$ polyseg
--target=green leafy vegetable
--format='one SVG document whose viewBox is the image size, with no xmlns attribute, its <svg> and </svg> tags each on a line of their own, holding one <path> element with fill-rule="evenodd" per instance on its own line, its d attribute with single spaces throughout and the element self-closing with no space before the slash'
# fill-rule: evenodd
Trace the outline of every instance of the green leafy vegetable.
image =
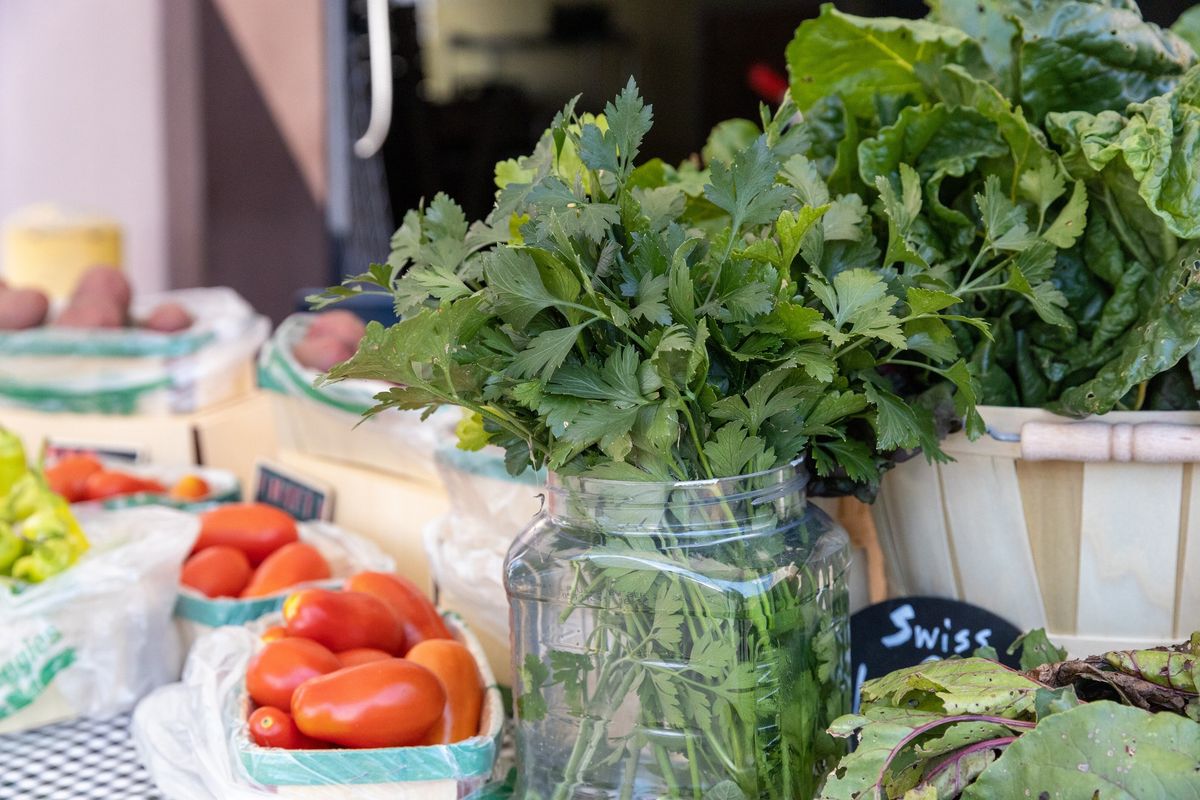
<svg viewBox="0 0 1200 800">
<path fill-rule="evenodd" d="M 933 0 L 925 20 L 855 17 L 824 6 L 819 18 L 801 23 L 788 50 L 792 97 L 805 116 L 806 146 L 787 159 L 784 177 L 814 202 L 829 202 L 814 186 L 829 185 L 863 200 L 874 237 L 887 243 L 882 260 L 900 286 L 937 290 L 958 298 L 947 329 L 925 321 L 903 327 L 916 357 L 899 366 L 906 392 L 960 386 L 945 366 L 961 357 L 979 383 L 979 404 L 1045 406 L 1075 416 L 1117 409 L 1198 407 L 1200 384 L 1180 362 L 1200 344 L 1200 311 L 1191 300 L 1192 264 L 1200 231 L 1200 68 L 1188 40 L 1144 20 L 1135 3 L 1062 0 Z M 1015 332 L 1000 346 L 969 326 L 975 321 Z M 830 242 L 810 237 L 800 252 L 824 255 Z M 1176 25 L 1181 33 L 1198 30 L 1193 14 Z M 956 408 L 969 430 L 979 430 L 980 421 Z"/>
<path fill-rule="evenodd" d="M 709 141 L 709 169 L 636 162 L 653 114 L 631 82 L 599 117 L 576 113 L 574 100 L 562 110 L 531 156 L 497 165 L 497 206 L 486 220 L 470 225 L 454 203 L 440 194 L 427 208 L 410 212 L 396 235 L 390 260 L 317 298 L 323 304 L 364 292 L 391 294 L 404 320 L 390 329 L 372 325 L 356 356 L 330 371 L 328 380 L 369 377 L 396 383 L 373 410 L 461 405 L 483 422 L 470 430 L 471 447 L 485 440 L 506 449 L 511 470 L 544 465 L 560 473 L 685 480 L 767 470 L 811 453 L 818 491 L 871 493 L 894 450 L 922 447 L 929 458 L 941 458 L 929 410 L 907 401 L 891 377 L 909 355 L 929 354 L 933 372 L 954 382 L 959 413 L 975 420 L 976 379 L 965 366 L 952 371 L 958 299 L 936 287 L 896 284 L 881 263 L 866 209 L 858 194 L 838 194 L 797 151 L 809 134 L 788 103 L 758 129 L 746 121 L 720 127 Z M 904 210 L 888 251 L 921 246 L 922 233 L 909 224 L 920 212 L 919 177 L 900 167 Z M 940 167 L 946 175 L 962 173 L 954 164 Z"/>
</svg>

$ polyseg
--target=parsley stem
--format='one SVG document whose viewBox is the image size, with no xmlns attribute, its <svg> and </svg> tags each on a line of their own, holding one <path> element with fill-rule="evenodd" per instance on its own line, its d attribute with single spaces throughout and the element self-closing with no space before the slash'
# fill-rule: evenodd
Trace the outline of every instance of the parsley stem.
<svg viewBox="0 0 1200 800">
<path fill-rule="evenodd" d="M 691 438 L 697 452 L 698 459 L 708 478 L 715 478 L 700 441 L 694 419 L 688 404 L 683 404 L 682 410 L 686 420 Z"/>
</svg>

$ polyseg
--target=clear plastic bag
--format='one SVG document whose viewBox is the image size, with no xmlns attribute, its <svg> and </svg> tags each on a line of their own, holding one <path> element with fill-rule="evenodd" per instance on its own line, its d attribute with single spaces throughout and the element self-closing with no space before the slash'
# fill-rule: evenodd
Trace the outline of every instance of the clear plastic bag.
<svg viewBox="0 0 1200 800">
<path fill-rule="evenodd" d="M 134 509 L 80 513 L 80 521 L 91 542 L 91 549 L 69 570 L 13 595 L 0 587 L 0 616 L 5 634 L 0 638 L 0 734 L 81 716 L 102 716 L 126 710 L 151 689 L 175 679 L 179 672 L 180 650 L 171 618 L 180 567 L 199 530 L 195 516 L 166 508 L 146 507 Z"/>
<path fill-rule="evenodd" d="M 185 646 L 189 648 L 199 637 L 213 628 L 230 625 L 242 625 L 279 610 L 288 594 L 306 585 L 339 587 L 344 579 L 357 572 L 366 570 L 388 572 L 395 571 L 395 562 L 372 541 L 329 523 L 314 521 L 299 524 L 300 538 L 318 549 L 330 565 L 332 579 L 289 588 L 286 592 L 267 597 L 248 599 L 224 598 L 209 598 L 191 589 L 181 586 L 175 609 L 176 617 Z"/>
<path fill-rule="evenodd" d="M 502 450 L 491 447 L 476 453 L 448 448 L 438 451 L 436 461 L 439 475 L 450 499 L 450 512 L 426 525 L 424 539 L 441 607 L 460 613 L 480 637 L 503 681 L 508 672 L 508 602 L 503 582 L 505 559 L 512 542 L 540 510 L 545 473 L 528 471 L 517 477 L 509 475 L 504 467 Z"/>
<path fill-rule="evenodd" d="M 448 618 L 451 627 L 476 656 L 487 691 L 479 736 L 448 746 L 342 750 L 291 751 L 256 747 L 249 741 L 245 722 L 249 702 L 244 690 L 244 673 L 252 655 L 261 644 L 257 631 L 277 620 L 269 618 L 247 628 L 223 627 L 204 636 L 190 654 L 182 682 L 161 688 L 143 700 L 133 717 L 133 738 L 143 763 L 167 800 L 257 800 L 275 797 L 293 797 L 317 800 L 458 800 L 483 785 L 493 772 L 503 718 L 502 703 L 492 675 L 474 637 L 453 616 Z"/>
<path fill-rule="evenodd" d="M 381 381 L 349 380 L 317 388 L 313 386 L 320 373 L 299 363 L 292 353 L 318 315 L 301 313 L 290 316 L 279 326 L 259 355 L 258 380 L 261 387 L 270 391 L 279 402 L 276 417 L 281 446 L 311 455 L 364 465 L 370 468 L 430 481 L 434 479 L 433 461 L 435 449 L 453 439 L 455 427 L 462 413 L 454 408 L 441 409 L 430 419 L 422 421 L 422 412 L 393 410 L 364 420 L 362 415 L 375 404 L 374 396 L 393 387 Z"/>
<path fill-rule="evenodd" d="M 227 399 L 240 391 L 255 354 L 270 333 L 270 323 L 231 289 L 221 287 L 178 290 L 133 298 L 132 315 L 143 316 L 160 303 L 171 301 L 183 305 L 196 321 L 190 329 L 176 333 L 161 333 L 142 329 L 88 330 L 46 327 L 0 334 L 0 404 L 43 411 L 115 414 L 156 413 L 183 413 L 197 410 Z"/>
</svg>

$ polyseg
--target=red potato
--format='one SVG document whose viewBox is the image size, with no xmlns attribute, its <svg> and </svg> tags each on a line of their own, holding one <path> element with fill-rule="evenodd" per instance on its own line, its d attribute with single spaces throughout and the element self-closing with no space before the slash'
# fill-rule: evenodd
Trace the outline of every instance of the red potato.
<svg viewBox="0 0 1200 800">
<path fill-rule="evenodd" d="M 70 304 L 74 305 L 78 300 L 96 300 L 102 297 L 120 309 L 124 316 L 127 312 L 131 301 L 132 293 L 128 279 L 119 269 L 109 266 L 94 266 L 82 275 L 72 294 Z"/>
<path fill-rule="evenodd" d="M 70 303 L 53 322 L 54 326 L 71 328 L 94 329 L 108 329 L 125 327 L 125 311 L 107 299 L 72 299 Z"/>
<path fill-rule="evenodd" d="M 46 295 L 36 289 L 13 289 L 6 286 L 0 286 L 0 330 L 20 330 L 37 327 L 44 323 L 49 309 L 49 304 Z"/>
<path fill-rule="evenodd" d="M 359 317 L 352 312 L 342 309 L 320 313 L 312 322 L 305 335 L 305 339 L 330 337 L 343 342 L 356 348 L 365 334 L 365 325 Z"/>
<path fill-rule="evenodd" d="M 304 366 L 321 371 L 325 371 L 337 364 L 349 359 L 355 353 L 355 347 L 341 340 L 328 336 L 312 338 L 306 338 L 296 345 L 293 352 L 298 362 Z"/>
<path fill-rule="evenodd" d="M 173 302 L 167 302 L 155 307 L 142 322 L 142 327 L 148 330 L 165 333 L 179 332 L 189 328 L 194 324 L 194 319 L 188 310 L 181 304 Z"/>
</svg>

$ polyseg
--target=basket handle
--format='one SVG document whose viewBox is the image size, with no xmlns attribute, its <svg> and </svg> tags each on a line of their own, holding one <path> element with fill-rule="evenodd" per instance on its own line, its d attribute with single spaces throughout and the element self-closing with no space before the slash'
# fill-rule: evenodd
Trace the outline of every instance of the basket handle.
<svg viewBox="0 0 1200 800">
<path fill-rule="evenodd" d="M 1200 462 L 1200 427 L 1167 423 L 1121 423 L 1089 422 L 1065 423 L 1026 422 L 1021 429 L 1021 458 L 1032 461 L 1057 460 L 1083 462 L 1124 462 L 1169 463 Z"/>
</svg>

